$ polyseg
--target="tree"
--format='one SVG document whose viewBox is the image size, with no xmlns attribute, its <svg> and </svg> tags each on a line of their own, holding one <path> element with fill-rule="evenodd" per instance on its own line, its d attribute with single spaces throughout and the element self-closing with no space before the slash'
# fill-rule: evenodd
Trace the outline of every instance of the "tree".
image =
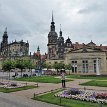
<svg viewBox="0 0 107 107">
<path fill-rule="evenodd" d="M 26 65 L 25 64 L 25 60 L 23 59 L 17 59 L 15 63 L 15 67 L 20 69 L 21 71 L 21 78 L 22 76 L 23 69 L 25 69 Z"/>
<path fill-rule="evenodd" d="M 59 63 L 55 62 L 53 65 L 54 69 L 58 70 L 57 71 L 57 75 L 59 73 L 59 69 L 65 69 L 65 64 L 63 63 Z"/>
<path fill-rule="evenodd" d="M 59 71 L 58 72 L 59 68 L 58 63 L 56 62 L 53 64 L 53 68 L 57 70 L 57 75 Z"/>
<path fill-rule="evenodd" d="M 10 70 L 14 68 L 15 66 L 13 65 L 15 65 L 14 61 L 13 61 L 9 59 L 7 60 L 5 60 L 2 64 L 2 69 L 8 71 L 9 71 L 9 80 L 10 78 Z"/>
<path fill-rule="evenodd" d="M 32 69 L 36 68 L 36 66 L 32 61 L 31 59 L 27 59 L 26 61 L 25 59 L 25 68 L 26 68 L 30 69 L 28 70 L 31 71 L 31 77 L 32 75 Z"/>
<path fill-rule="evenodd" d="M 47 63 L 44 61 L 42 64 L 42 68 L 47 68 Z"/>
<path fill-rule="evenodd" d="M 52 65 L 48 63 L 46 65 L 47 70 L 52 68 Z"/>
<path fill-rule="evenodd" d="M 65 69 L 68 70 L 69 70 L 69 74 L 70 76 L 70 71 L 72 68 L 71 64 L 67 64 L 69 65 L 65 65 Z"/>
<path fill-rule="evenodd" d="M 65 64 L 61 62 L 58 64 L 59 68 L 60 69 L 65 69 Z"/>
</svg>

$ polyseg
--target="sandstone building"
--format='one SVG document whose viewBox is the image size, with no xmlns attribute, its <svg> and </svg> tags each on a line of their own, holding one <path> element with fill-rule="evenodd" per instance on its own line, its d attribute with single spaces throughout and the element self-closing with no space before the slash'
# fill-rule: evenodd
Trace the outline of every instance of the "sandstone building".
<svg viewBox="0 0 107 107">
<path fill-rule="evenodd" d="M 74 73 L 96 73 L 98 75 L 105 73 L 107 74 L 107 46 L 103 46 L 101 45 L 99 46 L 94 43 L 91 41 L 90 43 L 86 44 L 79 44 L 78 42 L 74 43 L 73 44 L 69 37 L 68 38 L 67 40 L 64 40 L 64 38 L 62 34 L 61 28 L 60 27 L 59 37 L 55 29 L 55 23 L 52 14 L 52 20 L 49 33 L 48 36 L 48 42 L 47 46 L 48 48 L 47 63 L 54 64 L 52 63 L 61 62 L 67 64 L 71 64 L 72 68 L 71 71 Z"/>
<path fill-rule="evenodd" d="M 8 38 L 7 29 L 6 27 L 4 34 L 3 34 L 0 48 L 0 53 L 1 57 L 10 57 L 21 56 L 25 56 L 29 55 L 29 44 L 27 40 L 27 42 L 23 42 L 23 40 L 19 41 L 17 41 L 15 40 L 14 42 L 10 43 L 8 43 Z"/>
</svg>

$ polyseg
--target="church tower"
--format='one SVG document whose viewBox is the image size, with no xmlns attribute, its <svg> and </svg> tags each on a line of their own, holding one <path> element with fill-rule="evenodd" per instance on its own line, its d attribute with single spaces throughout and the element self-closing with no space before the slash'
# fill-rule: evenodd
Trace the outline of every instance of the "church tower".
<svg viewBox="0 0 107 107">
<path fill-rule="evenodd" d="M 53 15 L 53 11 L 52 13 L 52 20 L 50 28 L 50 31 L 48 35 L 48 45 L 47 43 L 48 49 L 48 59 L 56 59 L 57 57 L 56 49 L 57 41 L 57 37 L 58 37 L 56 32 L 55 31 L 55 24 Z"/>
<path fill-rule="evenodd" d="M 4 33 L 2 37 L 1 47 L 1 51 L 2 55 L 4 55 L 8 54 L 8 45 L 7 47 L 8 43 L 8 39 L 7 28 L 6 26 Z M 5 48 L 4 49 L 4 47 L 5 47 Z"/>
<path fill-rule="evenodd" d="M 8 43 L 8 39 L 7 30 L 7 26 L 5 29 L 4 35 L 3 33 L 2 43 L 5 45 L 9 44 Z"/>
<path fill-rule="evenodd" d="M 58 39 L 57 44 L 57 49 L 58 59 L 64 59 L 64 39 L 62 35 L 61 26 L 60 24 L 60 30 Z"/>
</svg>

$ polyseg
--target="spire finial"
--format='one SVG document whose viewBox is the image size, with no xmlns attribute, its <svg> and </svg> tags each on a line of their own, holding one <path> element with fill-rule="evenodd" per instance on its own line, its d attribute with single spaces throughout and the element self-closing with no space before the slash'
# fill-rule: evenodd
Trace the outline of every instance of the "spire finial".
<svg viewBox="0 0 107 107">
<path fill-rule="evenodd" d="M 61 30 L 61 23 L 60 25 L 60 32 Z"/>
<path fill-rule="evenodd" d="M 7 32 L 7 26 L 5 29 L 5 32 Z"/>
<path fill-rule="evenodd" d="M 40 51 L 40 49 L 38 45 L 37 51 Z"/>
<path fill-rule="evenodd" d="M 52 22 L 54 22 L 53 13 L 53 9 L 52 12 Z"/>
<path fill-rule="evenodd" d="M 60 23 L 60 36 L 62 36 L 61 25 Z"/>
</svg>

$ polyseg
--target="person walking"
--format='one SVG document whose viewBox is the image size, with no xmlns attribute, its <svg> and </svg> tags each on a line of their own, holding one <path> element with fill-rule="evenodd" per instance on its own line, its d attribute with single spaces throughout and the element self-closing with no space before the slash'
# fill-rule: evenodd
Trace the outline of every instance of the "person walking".
<svg viewBox="0 0 107 107">
<path fill-rule="evenodd" d="M 62 71 L 61 69 L 61 78 L 62 84 L 62 88 L 65 88 L 66 87 L 65 82 L 65 71 Z"/>
</svg>

